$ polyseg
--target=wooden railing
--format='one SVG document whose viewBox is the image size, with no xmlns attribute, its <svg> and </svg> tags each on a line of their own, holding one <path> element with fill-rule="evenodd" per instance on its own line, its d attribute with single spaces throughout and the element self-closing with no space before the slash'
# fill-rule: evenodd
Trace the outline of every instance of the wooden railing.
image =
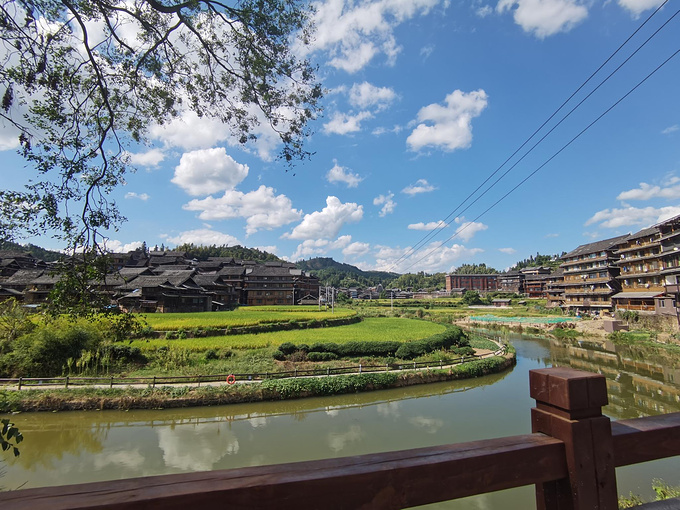
<svg viewBox="0 0 680 510">
<path fill-rule="evenodd" d="M 550 368 L 530 371 L 530 391 L 537 405 L 532 411 L 532 434 L 458 444 L 324 460 L 218 471 L 168 475 L 66 486 L 22 490 L 0 494 L 0 507 L 4 510 L 29 509 L 35 510 L 82 509 L 147 510 L 199 508 L 260 509 L 394 509 L 437 502 L 526 485 L 535 485 L 538 509 L 616 509 L 617 505 L 615 467 L 680 455 L 680 413 L 614 422 L 601 414 L 601 407 L 607 403 L 605 376 L 566 368 Z"/>
</svg>

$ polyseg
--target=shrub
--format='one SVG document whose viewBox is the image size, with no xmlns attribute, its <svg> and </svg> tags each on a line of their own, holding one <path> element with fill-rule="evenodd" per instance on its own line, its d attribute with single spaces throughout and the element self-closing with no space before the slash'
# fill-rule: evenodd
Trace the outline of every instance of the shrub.
<svg viewBox="0 0 680 510">
<path fill-rule="evenodd" d="M 286 355 L 290 355 L 291 354 L 297 350 L 296 346 L 290 342 L 286 342 L 279 345 L 278 350 L 284 354 Z"/>
<path fill-rule="evenodd" d="M 79 359 L 83 351 L 97 351 L 102 341 L 102 334 L 94 328 L 80 325 L 71 325 L 52 324 L 39 327 L 33 332 L 19 338 L 14 342 L 13 351 L 9 356 L 9 370 L 18 376 L 31 377 L 44 377 L 57 376 L 61 374 L 69 359 Z"/>
<path fill-rule="evenodd" d="M 212 349 L 205 350 L 204 357 L 206 361 L 215 360 L 219 359 L 219 355 L 216 351 Z"/>
<path fill-rule="evenodd" d="M 307 344 L 301 344 L 297 346 L 297 350 L 302 351 L 306 353 L 309 352 L 310 348 Z"/>
<path fill-rule="evenodd" d="M 273 360 L 274 359 L 278 361 L 284 361 L 286 360 L 286 356 L 282 351 L 278 350 L 277 350 L 272 353 Z"/>
<path fill-rule="evenodd" d="M 339 358 L 337 354 L 330 352 L 310 352 L 306 355 L 308 360 L 314 362 L 318 362 L 335 360 Z"/>
</svg>

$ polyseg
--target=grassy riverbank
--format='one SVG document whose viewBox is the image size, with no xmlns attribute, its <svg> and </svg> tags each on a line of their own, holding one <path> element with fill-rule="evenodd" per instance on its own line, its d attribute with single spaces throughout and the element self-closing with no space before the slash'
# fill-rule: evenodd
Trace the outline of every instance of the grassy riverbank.
<svg viewBox="0 0 680 510">
<path fill-rule="evenodd" d="M 497 356 L 444 369 L 434 369 L 415 371 L 374 373 L 312 378 L 276 379 L 250 384 L 192 387 L 188 386 L 155 388 L 97 389 L 87 388 L 42 390 L 0 391 L 0 412 L 37 411 L 93 410 L 116 409 L 120 410 L 135 409 L 151 409 L 200 406 L 287 399 L 360 392 L 477 377 L 502 372 L 515 364 L 515 353 L 511 348 L 509 354 L 504 357 Z"/>
</svg>

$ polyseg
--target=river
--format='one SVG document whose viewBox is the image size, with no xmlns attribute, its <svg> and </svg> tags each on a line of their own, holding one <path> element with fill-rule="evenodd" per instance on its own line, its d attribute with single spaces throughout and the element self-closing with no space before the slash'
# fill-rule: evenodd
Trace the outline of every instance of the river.
<svg viewBox="0 0 680 510">
<path fill-rule="evenodd" d="M 569 344 L 511 334 L 510 340 L 517 350 L 517 366 L 503 373 L 473 380 L 426 385 L 367 393 L 288 401 L 256 403 L 214 407 L 125 412 L 105 411 L 18 414 L 12 418 L 24 434 L 20 458 L 6 458 L 5 473 L 0 482 L 4 488 L 24 488 L 204 470 L 213 470 L 363 454 L 530 433 L 530 409 L 534 403 L 528 392 L 528 370 L 557 365 L 602 372 L 607 378 L 610 403 L 605 409 L 607 416 L 617 419 L 680 411 L 680 360 L 656 358 L 643 350 L 574 342 Z M 680 485 L 680 457 L 617 469 L 619 492 L 626 495 L 631 491 L 651 499 L 651 480 L 659 477 L 672 484 Z M 533 486 L 432 505 L 427 508 L 484 509 L 520 509 L 533 507 Z"/>
</svg>

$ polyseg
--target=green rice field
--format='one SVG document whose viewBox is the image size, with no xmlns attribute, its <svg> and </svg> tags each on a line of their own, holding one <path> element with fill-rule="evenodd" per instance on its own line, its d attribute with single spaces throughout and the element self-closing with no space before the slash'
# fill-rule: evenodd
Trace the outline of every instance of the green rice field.
<svg viewBox="0 0 680 510">
<path fill-rule="evenodd" d="M 191 313 L 180 313 L 148 314 L 143 317 L 151 329 L 158 331 L 176 331 L 182 329 L 187 330 L 199 328 L 204 329 L 212 328 L 219 329 L 285 322 L 319 320 L 335 318 L 344 318 L 356 315 L 355 311 L 347 309 L 336 308 L 334 314 L 330 310 L 320 309 L 315 306 L 278 307 L 254 306 L 250 307 L 244 307 L 231 311 Z"/>
<path fill-rule="evenodd" d="M 131 343 L 131 347 L 138 347 L 144 351 L 153 350 L 166 346 L 172 349 L 185 349 L 191 352 L 197 352 L 213 349 L 256 349 L 277 346 L 285 342 L 313 344 L 319 342 L 327 342 L 342 343 L 354 341 L 396 341 L 403 342 L 425 338 L 444 331 L 446 326 L 426 321 L 401 318 L 366 318 L 360 323 L 336 327 L 262 333 L 170 340 L 162 339 L 136 340 Z"/>
</svg>

